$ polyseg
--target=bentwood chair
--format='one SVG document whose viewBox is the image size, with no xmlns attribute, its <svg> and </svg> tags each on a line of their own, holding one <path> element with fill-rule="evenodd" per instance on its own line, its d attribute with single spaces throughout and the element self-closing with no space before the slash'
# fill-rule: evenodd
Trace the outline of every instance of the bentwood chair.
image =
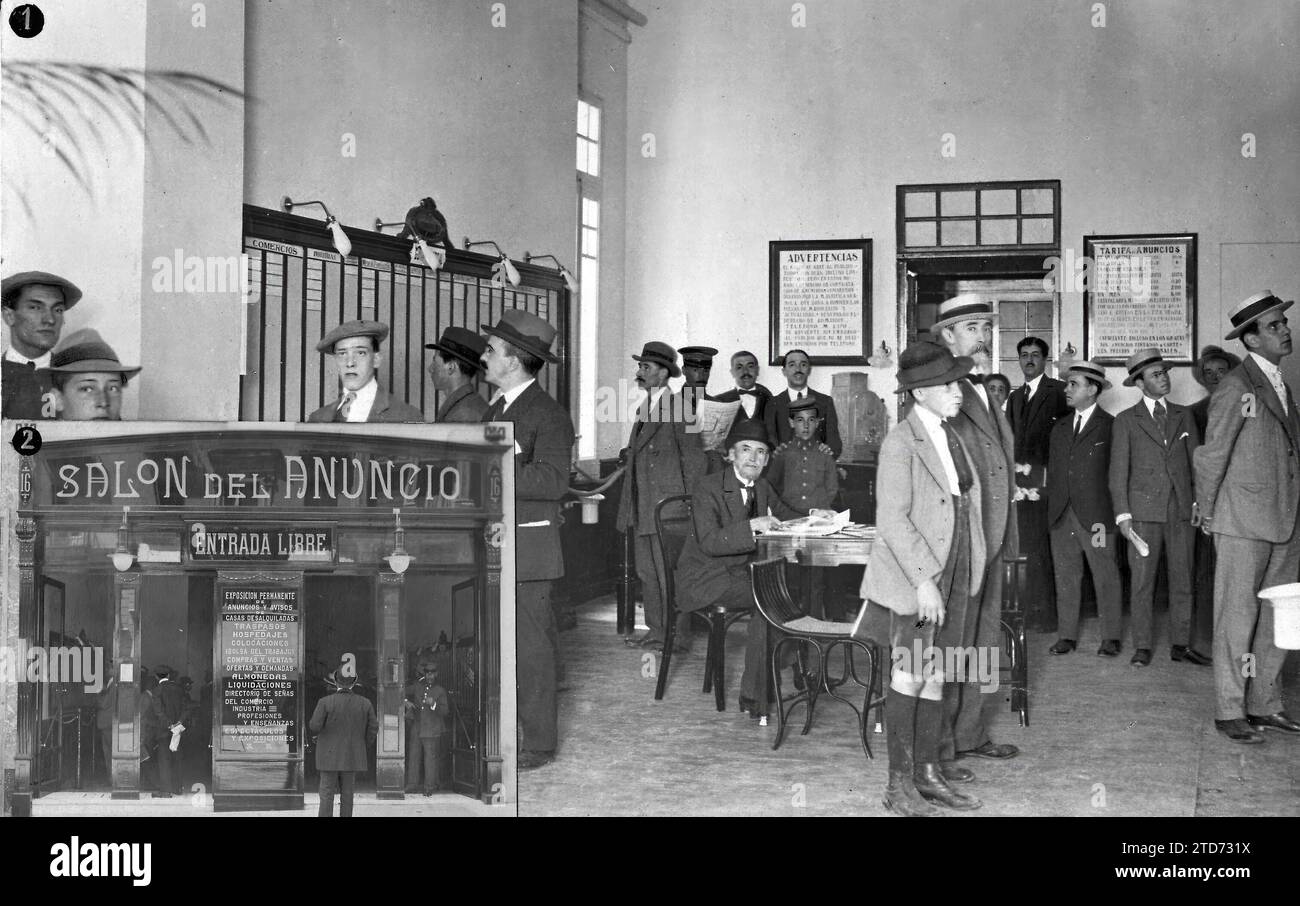
<svg viewBox="0 0 1300 906">
<path fill-rule="evenodd" d="M 1003 557 L 1004 575 L 1001 627 L 1009 664 L 1008 669 L 1011 690 L 1010 699 L 1011 710 L 1018 712 L 1020 726 L 1029 726 L 1028 688 L 1029 684 L 1024 611 L 1020 601 L 1020 585 L 1023 571 L 1027 563 L 1027 556 L 1020 555 L 1014 558 Z"/>
<path fill-rule="evenodd" d="M 665 641 L 655 689 L 655 700 L 662 700 L 665 692 L 675 639 L 679 611 L 675 578 L 675 569 L 687 539 L 694 531 L 691 494 L 669 496 L 658 502 L 655 509 L 655 525 L 663 555 L 660 578 L 665 604 Z M 750 609 L 738 610 L 720 606 L 710 606 L 703 615 L 710 624 L 702 693 L 714 692 L 717 710 L 725 711 L 725 641 L 727 629 L 739 619 L 750 613 Z"/>
<path fill-rule="evenodd" d="M 881 649 L 874 641 L 852 635 L 853 623 L 821 620 L 806 615 L 791 598 L 785 579 L 785 559 L 779 557 L 750 565 L 754 596 L 760 615 L 769 625 L 775 642 L 769 645 L 767 664 L 776 698 L 778 729 L 772 748 L 777 750 L 783 741 L 789 716 L 799 704 L 807 705 L 802 735 L 810 733 L 817 700 L 824 693 L 852 708 L 858 720 L 860 739 L 866 758 L 873 758 L 867 735 L 871 711 L 876 709 L 878 721 L 883 718 L 884 697 L 875 695 Z M 789 696 L 783 694 L 781 684 L 782 653 L 786 645 L 794 646 L 796 678 L 802 678 L 802 687 Z M 839 692 L 840 688 L 850 683 L 864 690 L 861 707 Z M 843 663 L 840 675 L 832 678 L 829 669 L 830 658 L 837 648 L 842 650 Z M 866 658 L 865 681 L 860 677 L 855 656 L 858 652 Z M 815 663 L 808 665 L 806 652 L 816 651 Z"/>
</svg>

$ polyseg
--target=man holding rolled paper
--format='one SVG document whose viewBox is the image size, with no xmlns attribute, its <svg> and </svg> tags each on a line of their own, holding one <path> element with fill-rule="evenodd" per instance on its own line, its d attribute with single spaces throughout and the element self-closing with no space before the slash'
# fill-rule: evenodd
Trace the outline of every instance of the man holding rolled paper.
<svg viewBox="0 0 1300 906">
<path fill-rule="evenodd" d="M 1129 561 L 1132 574 L 1131 607 L 1134 653 L 1131 664 L 1144 667 L 1150 664 L 1154 642 L 1153 596 L 1161 551 L 1166 552 L 1169 593 L 1169 629 L 1172 660 L 1207 666 L 1212 660 L 1192 647 L 1192 586 L 1195 527 L 1201 523 L 1193 495 L 1193 452 L 1201 441 L 1190 409 L 1166 401 L 1171 385 L 1169 367 L 1157 348 L 1137 350 L 1126 362 L 1128 375 L 1122 383 L 1142 389 L 1143 399 L 1114 418 L 1108 482 L 1119 532 L 1129 541 Z"/>
<path fill-rule="evenodd" d="M 1288 652 L 1274 644 L 1274 608 L 1258 599 L 1260 589 L 1295 582 L 1300 568 L 1300 532 L 1297 528 L 1300 497 L 1300 414 L 1293 391 L 1283 380 L 1279 362 L 1292 351 L 1291 333 L 1284 312 L 1293 304 L 1267 291 L 1246 298 L 1230 313 L 1231 330 L 1224 339 L 1240 339 L 1248 352 L 1244 362 L 1225 376 L 1210 401 L 1205 444 L 1194 453 L 1196 491 L 1203 531 L 1215 537 L 1217 564 L 1214 586 L 1214 662 L 1216 693 L 1216 729 L 1234 743 L 1262 743 L 1264 729 L 1300 734 L 1300 724 L 1283 711 L 1280 676 Z"/>
</svg>

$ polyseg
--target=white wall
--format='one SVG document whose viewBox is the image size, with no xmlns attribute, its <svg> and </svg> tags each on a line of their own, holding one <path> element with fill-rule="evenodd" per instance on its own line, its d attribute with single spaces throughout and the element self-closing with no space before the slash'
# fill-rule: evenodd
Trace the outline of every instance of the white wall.
<svg viewBox="0 0 1300 906">
<path fill-rule="evenodd" d="M 1062 243 L 1081 257 L 1083 234 L 1194 230 L 1200 237 L 1198 343 L 1221 342 L 1230 308 L 1250 292 L 1267 287 L 1291 299 L 1300 287 L 1295 247 L 1274 244 L 1299 240 L 1300 70 L 1289 39 L 1300 30 L 1300 5 L 1277 0 L 1230 8 L 1208 2 L 1108 4 L 1105 28 L 1092 27 L 1092 5 L 1073 2 L 859 2 L 831 0 L 807 4 L 807 27 L 792 27 L 791 4 L 774 0 L 663 1 L 645 9 L 650 21 L 629 48 L 629 139 L 654 132 L 658 154 L 647 160 L 629 143 L 629 237 L 626 348 L 651 337 L 766 353 L 768 336 L 767 244 L 770 239 L 873 238 L 873 334 L 897 349 L 894 194 L 897 184 L 1055 178 L 1062 180 Z M 1059 340 L 1082 346 L 1082 296 L 1066 294 Z M 1185 368 L 1176 371 L 1174 400 L 1199 397 Z M 829 392 L 832 372 L 865 368 L 815 370 L 812 386 Z M 884 394 L 894 386 L 886 371 L 872 370 L 872 388 Z M 1255 133 L 1258 157 L 1242 158 L 1241 135 Z M 760 379 L 775 390 L 784 385 L 777 368 L 764 368 Z M 940 156 L 943 134 L 956 136 L 956 158 Z M 1107 395 L 1110 409 L 1136 399 L 1135 391 Z M 1292 357 L 1288 374 L 1300 385 L 1300 357 Z M 710 388 L 716 393 L 730 382 L 716 370 Z"/>
</svg>

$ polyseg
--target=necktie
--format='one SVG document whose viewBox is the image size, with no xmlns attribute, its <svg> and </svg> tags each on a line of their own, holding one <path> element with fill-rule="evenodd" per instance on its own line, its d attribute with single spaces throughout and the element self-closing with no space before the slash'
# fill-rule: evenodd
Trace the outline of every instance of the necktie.
<svg viewBox="0 0 1300 906">
<path fill-rule="evenodd" d="M 756 514 L 756 495 L 753 485 L 741 487 L 742 499 L 744 500 L 748 517 L 752 519 Z"/>
<path fill-rule="evenodd" d="M 1082 419 L 1082 415 L 1076 415 L 1074 427 L 1073 437 L 1077 439 L 1081 431 Z"/>
<path fill-rule="evenodd" d="M 32 361 L 27 361 L 25 364 L 26 369 L 34 371 L 35 369 L 35 363 Z"/>
<path fill-rule="evenodd" d="M 336 412 L 334 421 L 339 422 L 346 422 L 353 402 L 354 402 L 357 394 L 353 391 L 347 391 L 341 404 Z"/>
<path fill-rule="evenodd" d="M 487 422 L 499 420 L 504 410 L 504 396 L 500 396 L 495 401 L 491 403 L 482 420 Z"/>
<path fill-rule="evenodd" d="M 960 445 L 955 431 L 947 421 L 941 422 L 947 441 L 948 448 L 958 477 L 958 484 L 960 492 L 964 494 L 969 490 L 973 483 L 973 479 L 965 454 Z"/>
<path fill-rule="evenodd" d="M 1161 438 L 1167 442 L 1166 433 L 1167 435 L 1167 413 L 1163 402 L 1157 401 L 1154 407 L 1154 418 Z"/>
</svg>

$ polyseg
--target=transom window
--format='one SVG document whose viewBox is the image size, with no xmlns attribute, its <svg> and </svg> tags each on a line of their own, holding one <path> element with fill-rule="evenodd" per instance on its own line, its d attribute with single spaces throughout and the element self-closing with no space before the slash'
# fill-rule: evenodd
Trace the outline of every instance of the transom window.
<svg viewBox="0 0 1300 906">
<path fill-rule="evenodd" d="M 963 249 L 1054 247 L 1059 245 L 1059 181 L 966 183 L 899 186 L 897 190 L 897 243 L 900 251 L 953 251 Z"/>
</svg>

